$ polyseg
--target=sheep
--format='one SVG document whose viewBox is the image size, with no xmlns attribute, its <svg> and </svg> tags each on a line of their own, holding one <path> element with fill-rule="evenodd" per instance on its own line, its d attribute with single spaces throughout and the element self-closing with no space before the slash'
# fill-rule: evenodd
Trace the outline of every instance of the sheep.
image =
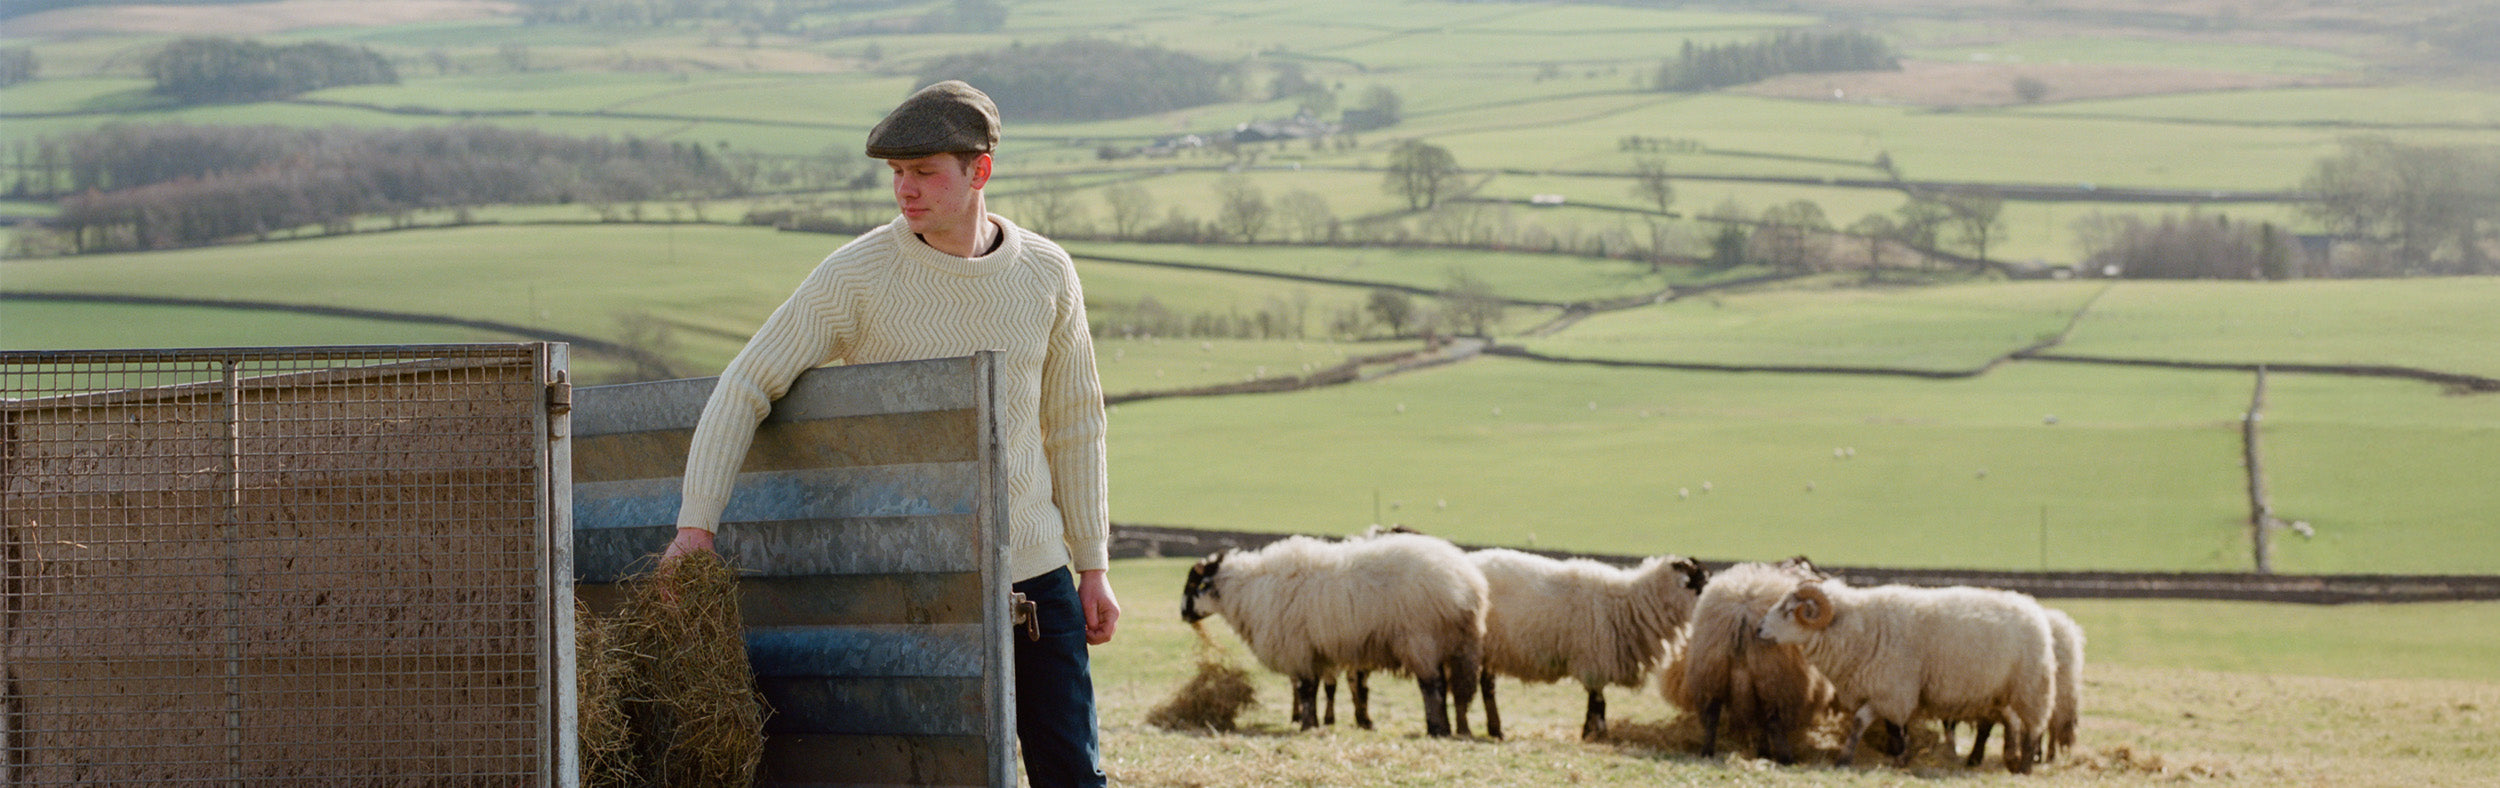
<svg viewBox="0 0 2500 788">
<path fill-rule="evenodd" d="M 1833 681 L 1842 709 L 1854 709 L 1854 721 L 1839 763 L 1849 765 L 1868 728 L 1879 718 L 1897 730 L 1919 718 L 1952 719 L 1998 718 L 2007 728 L 2008 770 L 2026 774 L 2039 753 L 2039 739 L 2055 702 L 2052 685 L 2057 668 L 2048 616 L 2034 599 L 2012 592 L 1965 587 L 1923 588 L 1896 585 L 1857 589 L 1837 580 L 1803 583 L 1783 596 L 1762 619 L 1758 631 L 1767 639 L 1799 645 L 1808 662 Z M 1906 766 L 1912 750 L 1904 745 L 1896 760 Z"/>
<path fill-rule="evenodd" d="M 1676 556 L 1651 557 L 1634 568 L 1620 568 L 1588 559 L 1559 560 L 1509 549 L 1486 549 L 1468 555 L 1485 577 L 1490 591 L 1480 680 L 1488 737 L 1502 737 L 1494 684 L 1496 674 L 1540 684 L 1574 677 L 1585 687 L 1588 699 L 1581 736 L 1594 741 L 1606 732 L 1604 689 L 1611 684 L 1637 688 L 1682 639 L 1699 591 L 1709 574 L 1694 560 Z"/>
<path fill-rule="evenodd" d="M 1756 629 L 1759 621 L 1783 595 L 1801 583 L 1825 578 L 1803 555 L 1776 564 L 1740 563 L 1714 575 L 1701 592 L 1682 655 L 1663 672 L 1658 689 L 1668 702 L 1697 716 L 1703 731 L 1702 756 L 1714 757 L 1723 713 L 1729 730 L 1747 732 L 1757 755 L 1782 763 L 1794 762 L 1797 744 L 1808 727 L 1828 708 L 1835 694 L 1831 683 L 1807 664 L 1798 647 L 1760 639 Z"/>
<path fill-rule="evenodd" d="M 2053 648 L 2057 661 L 2057 670 L 2054 677 L 2055 706 L 2049 717 L 2046 743 L 2041 756 L 2042 762 L 2054 761 L 2057 756 L 2072 749 L 2079 717 L 2080 675 L 2084 661 L 2084 634 L 2080 626 L 2062 610 L 2043 607 L 2052 627 Z M 1993 722 L 1985 717 L 1973 721 L 1976 731 L 1973 746 L 1965 761 L 1967 767 L 1981 764 Z M 1956 720 L 1947 720 L 1944 725 L 1945 739 L 1951 741 Z"/>
<path fill-rule="evenodd" d="M 1340 543 L 1293 536 L 1254 551 L 1231 550 L 1211 555 L 1191 568 L 1183 585 L 1182 619 L 1194 625 L 1211 615 L 1222 615 L 1265 667 L 1291 678 L 1294 688 L 1293 718 L 1305 731 L 1318 725 L 1316 693 L 1320 680 L 1342 670 L 1396 669 L 1416 677 L 1424 700 L 1427 735 L 1450 736 L 1451 722 L 1444 691 L 1456 699 L 1458 735 L 1468 735 L 1467 713 L 1480 667 L 1487 589 L 1484 577 L 1456 546 L 1440 539 L 1412 534 L 1388 534 Z"/>
</svg>

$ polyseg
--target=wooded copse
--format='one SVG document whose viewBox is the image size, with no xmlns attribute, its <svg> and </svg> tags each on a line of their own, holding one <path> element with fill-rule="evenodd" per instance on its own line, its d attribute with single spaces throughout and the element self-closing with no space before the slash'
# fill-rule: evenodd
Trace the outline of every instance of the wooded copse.
<svg viewBox="0 0 2500 788">
<path fill-rule="evenodd" d="M 389 60 L 369 48 L 316 41 L 275 47 L 250 40 L 208 37 L 179 39 L 148 59 L 144 70 L 155 83 L 154 92 L 188 103 L 255 101 L 289 97 L 328 87 L 369 84 L 397 84 L 400 78 Z"/>
<path fill-rule="evenodd" d="M 957 78 L 979 87 L 995 101 L 1004 120 L 1094 120 L 1124 118 L 1232 100 L 1244 93 L 1239 68 L 1163 47 L 1132 45 L 1096 38 L 1075 38 L 1049 44 L 1012 46 L 994 51 L 952 55 L 932 60 L 920 70 L 919 85 Z"/>
<path fill-rule="evenodd" d="M 111 125 L 96 133 L 40 146 L 60 153 L 76 194 L 62 201 L 60 214 L 51 221 L 73 251 L 111 251 L 188 246 L 315 225 L 335 226 L 362 215 L 401 215 L 414 210 L 497 204 L 617 202 L 726 195 L 739 190 L 721 157 L 696 144 L 568 137 L 484 126 L 407 129 L 241 127 L 172 125 Z"/>
<path fill-rule="evenodd" d="M 1755 41 L 1698 47 L 1687 40 L 1679 56 L 1660 66 L 1655 85 L 1658 90 L 1672 92 L 1696 92 L 1749 83 L 1785 74 L 1899 69 L 1898 56 L 1891 46 L 1872 34 L 1853 31 L 1830 33 L 1783 31 Z"/>
</svg>

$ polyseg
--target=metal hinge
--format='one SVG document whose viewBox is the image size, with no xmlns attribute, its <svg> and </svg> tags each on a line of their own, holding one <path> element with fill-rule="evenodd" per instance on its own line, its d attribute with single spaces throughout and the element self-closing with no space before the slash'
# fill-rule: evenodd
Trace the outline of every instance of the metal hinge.
<svg viewBox="0 0 2500 788">
<path fill-rule="evenodd" d="M 567 371 L 560 370 L 555 372 L 555 379 L 547 385 L 547 408 L 550 415 L 568 415 L 572 408 L 572 389 Z"/>
</svg>

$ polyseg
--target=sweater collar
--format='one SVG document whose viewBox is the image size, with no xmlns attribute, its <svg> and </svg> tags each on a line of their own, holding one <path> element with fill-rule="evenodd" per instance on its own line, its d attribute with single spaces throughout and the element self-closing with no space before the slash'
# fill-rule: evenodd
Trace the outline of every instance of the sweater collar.
<svg viewBox="0 0 2500 788">
<path fill-rule="evenodd" d="M 1018 228 L 1004 218 L 992 213 L 985 217 L 999 229 L 998 244 L 986 254 L 970 258 L 958 257 L 935 249 L 912 232 L 906 219 L 898 215 L 890 225 L 903 259 L 958 276 L 975 277 L 995 274 L 1008 268 L 1021 252 L 1022 238 Z"/>
</svg>

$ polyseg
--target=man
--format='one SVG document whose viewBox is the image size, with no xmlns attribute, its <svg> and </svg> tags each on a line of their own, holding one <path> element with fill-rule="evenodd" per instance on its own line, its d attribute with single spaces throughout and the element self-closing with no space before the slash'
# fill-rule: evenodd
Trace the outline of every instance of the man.
<svg viewBox="0 0 2500 788">
<path fill-rule="evenodd" d="M 888 162 L 900 216 L 838 248 L 807 277 L 724 370 L 691 439 L 677 534 L 662 560 L 710 548 L 718 520 L 756 426 L 799 373 L 835 360 L 860 363 L 960 356 L 1000 349 L 998 410 L 1009 498 L 1009 575 L 1039 610 L 1042 640 L 1015 636 L 1018 731 L 1027 777 L 1034 786 L 1103 785 L 1087 647 L 1110 641 L 1120 612 L 1107 577 L 1108 531 L 1104 409 L 1079 284 L 1068 255 L 1053 242 L 986 211 L 983 190 L 991 175 L 999 125 L 995 106 L 985 94 L 960 81 L 946 81 L 917 91 L 870 132 L 866 154 Z"/>
</svg>

